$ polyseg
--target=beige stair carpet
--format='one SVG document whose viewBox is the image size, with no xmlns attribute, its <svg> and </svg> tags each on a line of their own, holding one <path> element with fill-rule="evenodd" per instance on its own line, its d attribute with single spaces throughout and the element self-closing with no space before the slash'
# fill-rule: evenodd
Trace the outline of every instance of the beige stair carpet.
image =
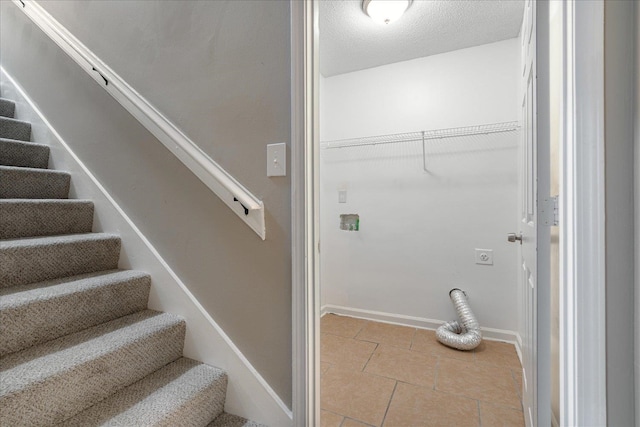
<svg viewBox="0 0 640 427">
<path fill-rule="evenodd" d="M 144 272 L 118 269 L 121 243 L 118 234 L 92 233 L 94 209 L 92 201 L 68 199 L 71 177 L 67 172 L 48 169 L 50 151 L 47 146 L 31 141 L 31 124 L 14 118 L 16 104 L 0 97 L 0 427 L 43 426 L 96 426 L 257 427 L 256 423 L 223 412 L 227 385 L 227 374 L 222 370 L 182 357 L 186 324 L 179 316 L 147 310 L 152 278 Z"/>
</svg>

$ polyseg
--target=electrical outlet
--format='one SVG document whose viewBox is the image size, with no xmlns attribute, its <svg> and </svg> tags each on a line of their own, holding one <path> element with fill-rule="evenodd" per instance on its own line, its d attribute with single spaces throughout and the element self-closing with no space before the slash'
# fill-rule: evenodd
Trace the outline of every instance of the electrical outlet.
<svg viewBox="0 0 640 427">
<path fill-rule="evenodd" d="M 475 262 L 476 264 L 485 265 L 493 265 L 493 251 L 489 249 L 480 249 L 476 248 L 475 251 Z"/>
</svg>

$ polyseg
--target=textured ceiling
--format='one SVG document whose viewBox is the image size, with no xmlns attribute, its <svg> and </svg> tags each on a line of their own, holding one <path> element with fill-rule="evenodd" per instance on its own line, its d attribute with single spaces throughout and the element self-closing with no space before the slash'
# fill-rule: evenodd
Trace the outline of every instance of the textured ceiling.
<svg viewBox="0 0 640 427">
<path fill-rule="evenodd" d="M 403 16 L 398 20 L 386 26 L 375 23 L 362 11 L 362 0 L 320 0 L 320 71 L 325 77 L 465 48 L 516 37 L 519 33 L 524 7 L 524 1 L 518 0 L 415 0 Z"/>
</svg>

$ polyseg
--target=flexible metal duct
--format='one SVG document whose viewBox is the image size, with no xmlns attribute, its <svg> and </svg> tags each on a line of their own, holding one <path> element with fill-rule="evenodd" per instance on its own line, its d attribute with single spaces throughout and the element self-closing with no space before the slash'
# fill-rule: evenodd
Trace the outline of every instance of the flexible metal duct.
<svg viewBox="0 0 640 427">
<path fill-rule="evenodd" d="M 461 350 L 471 350 L 477 347 L 482 341 L 482 336 L 479 324 L 472 311 L 466 298 L 466 294 L 460 289 L 455 288 L 450 291 L 450 297 L 461 322 L 455 321 L 451 321 L 444 324 L 436 330 L 436 337 L 438 341 L 447 346 Z"/>
</svg>

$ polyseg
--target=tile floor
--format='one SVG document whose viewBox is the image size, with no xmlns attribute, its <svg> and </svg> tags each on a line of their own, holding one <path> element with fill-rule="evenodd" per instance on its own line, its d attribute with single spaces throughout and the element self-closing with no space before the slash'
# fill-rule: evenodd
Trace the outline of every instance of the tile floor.
<svg viewBox="0 0 640 427">
<path fill-rule="evenodd" d="M 433 331 L 380 323 L 327 313 L 321 321 L 321 427 L 358 427 L 483 426 L 519 427 L 524 425 L 521 401 L 521 366 L 513 344 L 485 340 L 475 351 L 464 352 L 451 349 L 437 342 Z"/>
</svg>

